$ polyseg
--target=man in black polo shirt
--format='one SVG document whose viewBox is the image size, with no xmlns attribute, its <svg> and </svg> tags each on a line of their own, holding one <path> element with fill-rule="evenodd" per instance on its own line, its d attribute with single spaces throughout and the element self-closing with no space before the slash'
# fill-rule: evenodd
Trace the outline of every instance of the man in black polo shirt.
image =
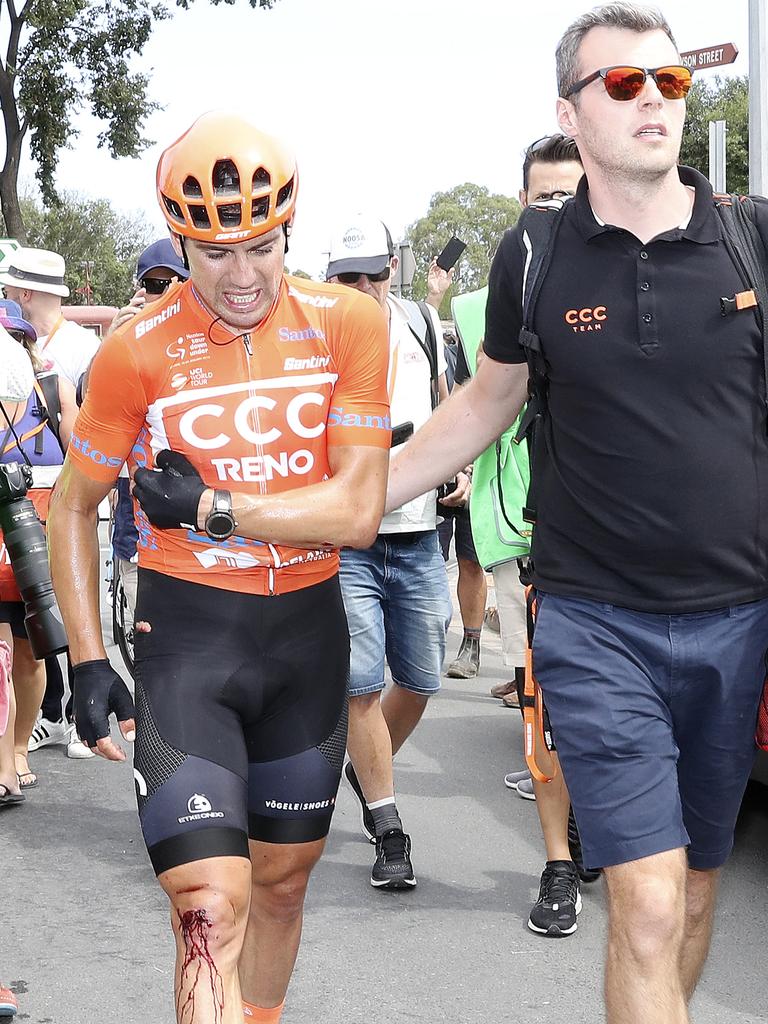
<svg viewBox="0 0 768 1024">
<path fill-rule="evenodd" d="M 636 4 L 612 3 L 577 19 L 558 45 L 558 124 L 577 143 L 586 173 L 575 198 L 566 208 L 533 323 L 548 363 L 550 445 L 538 481 L 538 519 L 533 552 L 540 598 L 533 665 L 544 692 L 589 866 L 604 868 L 610 899 L 605 999 L 609 1024 L 682 1024 L 708 950 L 719 870 L 730 853 L 736 816 L 754 756 L 753 736 L 768 640 L 768 446 L 761 330 L 751 308 L 721 316 L 720 299 L 746 289 L 724 246 L 710 186 L 700 173 L 677 167 L 688 80 L 669 27 L 657 11 Z M 516 230 L 505 235 L 492 266 L 483 361 L 476 377 L 438 412 L 392 464 L 389 501 L 395 505 L 466 464 L 511 422 L 525 398 L 527 371 L 519 337 L 524 256 Z M 768 239 L 768 205 L 757 203 L 758 227 Z"/>
</svg>

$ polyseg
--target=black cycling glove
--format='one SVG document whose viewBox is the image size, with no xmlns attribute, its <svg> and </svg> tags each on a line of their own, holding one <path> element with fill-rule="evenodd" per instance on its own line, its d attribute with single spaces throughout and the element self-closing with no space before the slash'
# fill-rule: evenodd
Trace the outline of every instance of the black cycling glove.
<svg viewBox="0 0 768 1024">
<path fill-rule="evenodd" d="M 183 454 L 166 449 L 158 453 L 155 462 L 159 470 L 137 469 L 134 476 L 134 494 L 151 523 L 161 529 L 197 528 L 197 513 L 200 497 L 207 488 L 198 471 Z"/>
<path fill-rule="evenodd" d="M 114 713 L 119 723 L 135 718 L 135 708 L 133 699 L 124 681 L 112 667 L 106 658 L 84 662 L 74 666 L 74 713 L 77 732 L 81 740 L 90 748 L 96 747 L 98 740 L 110 735 L 109 714 Z"/>
</svg>

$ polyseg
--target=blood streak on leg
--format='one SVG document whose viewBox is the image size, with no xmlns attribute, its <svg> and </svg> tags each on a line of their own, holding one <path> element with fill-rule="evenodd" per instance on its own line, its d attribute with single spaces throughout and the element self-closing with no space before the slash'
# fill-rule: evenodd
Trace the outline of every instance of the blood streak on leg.
<svg viewBox="0 0 768 1024">
<path fill-rule="evenodd" d="M 188 1021 L 194 1021 L 197 984 L 206 978 L 210 985 L 214 1010 L 213 1024 L 219 1024 L 223 1019 L 224 997 L 223 982 L 209 949 L 208 938 L 212 923 L 204 909 L 194 909 L 178 914 L 181 934 L 183 938 L 186 952 L 180 971 L 178 992 L 176 1002 L 177 1017 L 180 1024 L 185 1020 L 185 1013 L 189 1012 Z M 186 998 L 182 1002 L 183 992 L 187 990 Z"/>
</svg>

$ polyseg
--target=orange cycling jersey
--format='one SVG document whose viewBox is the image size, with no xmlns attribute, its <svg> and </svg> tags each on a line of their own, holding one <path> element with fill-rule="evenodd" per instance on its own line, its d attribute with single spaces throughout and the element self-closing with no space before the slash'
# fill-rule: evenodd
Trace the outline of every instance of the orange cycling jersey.
<svg viewBox="0 0 768 1024">
<path fill-rule="evenodd" d="M 284 276 L 273 310 L 252 332 L 235 337 L 214 320 L 189 281 L 176 286 L 109 338 L 93 361 L 86 398 L 75 425 L 67 458 L 88 477 L 102 482 L 113 482 L 125 460 L 130 468 L 153 467 L 156 453 L 167 448 L 185 453 L 209 487 L 251 494 L 271 494 L 318 483 L 331 476 L 328 447 L 358 445 L 388 448 L 391 436 L 386 382 L 389 350 L 386 322 L 376 302 L 353 289 Z M 194 530 L 159 530 L 135 507 L 140 565 L 175 577 L 230 590 L 262 594 L 287 592 L 318 583 L 337 572 L 338 552 L 326 549 L 308 550 L 238 537 L 219 543 Z"/>
</svg>

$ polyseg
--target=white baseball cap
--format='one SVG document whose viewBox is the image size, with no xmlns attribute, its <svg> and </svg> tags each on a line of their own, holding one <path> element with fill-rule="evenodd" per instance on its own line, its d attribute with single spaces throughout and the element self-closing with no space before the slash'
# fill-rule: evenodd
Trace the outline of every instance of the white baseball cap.
<svg viewBox="0 0 768 1024">
<path fill-rule="evenodd" d="M 332 239 L 326 277 L 329 279 L 341 273 L 354 273 L 377 274 L 384 270 L 395 252 L 390 233 L 381 220 L 364 214 L 357 214 L 347 220 L 344 226 Z"/>
<path fill-rule="evenodd" d="M 3 285 L 43 292 L 65 298 L 70 295 L 69 288 L 64 284 L 65 262 L 63 256 L 51 251 L 33 248 L 21 248 L 12 253 L 10 265 L 0 276 L 0 284 Z"/>
</svg>

